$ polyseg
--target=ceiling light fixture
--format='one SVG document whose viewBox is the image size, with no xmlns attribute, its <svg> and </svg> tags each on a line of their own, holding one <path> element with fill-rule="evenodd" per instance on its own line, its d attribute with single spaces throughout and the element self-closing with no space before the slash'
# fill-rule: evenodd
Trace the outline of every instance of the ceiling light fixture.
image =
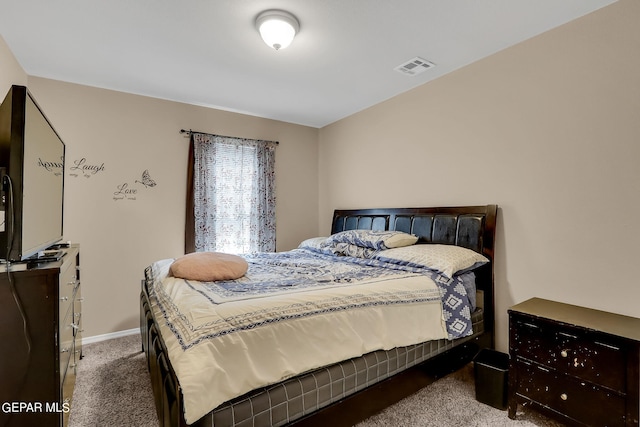
<svg viewBox="0 0 640 427">
<path fill-rule="evenodd" d="M 267 10 L 258 15 L 256 22 L 256 27 L 260 33 L 262 38 L 266 44 L 276 50 L 283 49 L 289 45 L 299 30 L 299 22 L 293 15 L 285 11 L 277 10 Z"/>
</svg>

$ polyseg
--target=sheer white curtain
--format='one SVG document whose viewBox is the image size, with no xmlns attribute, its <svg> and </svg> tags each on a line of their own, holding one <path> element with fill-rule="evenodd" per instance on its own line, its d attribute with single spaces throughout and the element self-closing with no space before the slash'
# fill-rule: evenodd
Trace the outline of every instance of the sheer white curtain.
<svg viewBox="0 0 640 427">
<path fill-rule="evenodd" d="M 275 148 L 277 143 L 269 141 L 253 140 L 198 133 L 192 133 L 193 153 L 193 189 L 194 251 L 214 251 L 232 253 L 269 252 L 275 251 Z"/>
</svg>

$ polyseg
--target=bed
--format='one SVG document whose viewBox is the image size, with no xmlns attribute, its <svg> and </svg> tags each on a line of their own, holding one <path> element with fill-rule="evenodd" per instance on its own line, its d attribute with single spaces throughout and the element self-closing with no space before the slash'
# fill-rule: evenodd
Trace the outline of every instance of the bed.
<svg viewBox="0 0 640 427">
<path fill-rule="evenodd" d="M 174 277 L 170 271 L 173 260 L 160 260 L 145 269 L 140 301 L 142 347 L 147 359 L 160 426 L 352 425 L 415 391 L 424 384 L 424 372 L 442 375 L 469 362 L 480 349 L 494 347 L 494 291 L 493 266 L 497 205 L 454 207 L 335 210 L 330 236 L 304 241 L 298 249 L 284 253 L 248 256 L 249 276 L 257 276 L 261 263 L 280 267 L 291 262 L 301 273 L 287 273 L 287 285 L 258 287 L 242 279 L 207 283 Z M 465 263 L 459 271 L 421 266 L 421 258 L 404 258 L 406 254 L 425 253 L 442 248 L 449 251 L 463 251 Z M 414 243 L 405 243 L 407 235 L 415 237 Z M 263 317 L 249 320 L 247 313 Z M 207 311 L 209 306 L 215 307 L 216 315 Z M 188 360 L 185 353 L 199 355 Z M 327 261 L 333 270 L 324 268 Z"/>
</svg>

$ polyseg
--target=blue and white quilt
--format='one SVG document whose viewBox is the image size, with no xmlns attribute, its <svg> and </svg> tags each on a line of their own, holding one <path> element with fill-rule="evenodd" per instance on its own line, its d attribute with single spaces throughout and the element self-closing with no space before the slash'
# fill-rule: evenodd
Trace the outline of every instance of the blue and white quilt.
<svg viewBox="0 0 640 427">
<path fill-rule="evenodd" d="M 383 280 L 390 280 L 417 274 L 427 276 L 437 284 L 440 290 L 443 307 L 443 315 L 446 322 L 449 340 L 472 335 L 471 308 L 466 288 L 459 277 L 449 278 L 435 271 L 420 267 L 368 258 L 337 256 L 330 252 L 319 252 L 306 249 L 296 249 L 286 252 L 250 254 L 244 256 L 250 266 L 247 272 L 241 279 L 193 284 L 186 282 L 213 303 L 220 304 L 226 302 L 265 297 L 288 293 L 300 292 L 345 286 Z"/>
</svg>

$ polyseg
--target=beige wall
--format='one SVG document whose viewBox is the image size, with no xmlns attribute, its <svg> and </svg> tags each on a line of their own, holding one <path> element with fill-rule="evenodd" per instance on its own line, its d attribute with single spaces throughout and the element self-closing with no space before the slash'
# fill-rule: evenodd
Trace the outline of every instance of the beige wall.
<svg viewBox="0 0 640 427">
<path fill-rule="evenodd" d="M 639 317 L 640 288 L 637 284 L 636 269 L 640 238 L 640 166 L 640 25 L 640 1 L 622 0 L 613 5 L 492 56 L 425 85 L 321 129 L 320 138 L 320 228 L 326 233 L 333 208 L 392 206 L 435 206 L 497 203 L 500 207 L 496 259 L 498 347 L 507 350 L 507 308 L 515 303 L 537 296 Z"/>
<path fill-rule="evenodd" d="M 317 235 L 318 212 L 317 129 L 222 111 L 29 76 L 27 86 L 66 144 L 65 198 L 64 226 L 66 239 L 81 244 L 84 336 L 91 337 L 139 327 L 138 307 L 140 283 L 145 267 L 155 260 L 183 255 L 188 138 L 179 133 L 180 128 L 250 138 L 280 141 L 276 152 L 277 250 L 291 249 L 303 239 Z M 20 68 L 5 44 L 0 44 L 0 91 L 5 93 L 11 84 L 25 84 L 27 75 L 14 71 Z M 146 169 L 157 186 L 147 188 L 139 183 Z M 121 200 L 114 194 L 124 184 L 134 192 Z M 84 171 L 72 169 L 75 164 L 94 167 Z M 5 67 L 6 58 L 11 67 Z"/>
</svg>

